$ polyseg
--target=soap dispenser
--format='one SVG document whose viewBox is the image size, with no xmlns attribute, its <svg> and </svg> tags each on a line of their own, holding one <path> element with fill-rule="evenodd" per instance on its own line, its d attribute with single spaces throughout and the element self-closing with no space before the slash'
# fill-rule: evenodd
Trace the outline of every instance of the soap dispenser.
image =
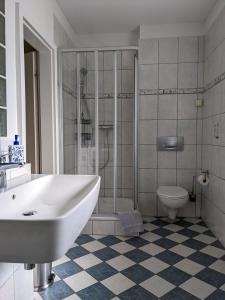
<svg viewBox="0 0 225 300">
<path fill-rule="evenodd" d="M 20 163 L 18 164 L 24 163 L 24 149 L 23 145 L 20 145 L 19 140 L 19 135 L 16 134 L 15 137 L 13 144 L 14 145 L 9 145 L 8 149 L 9 153 L 9 162 L 12 163 Z"/>
</svg>

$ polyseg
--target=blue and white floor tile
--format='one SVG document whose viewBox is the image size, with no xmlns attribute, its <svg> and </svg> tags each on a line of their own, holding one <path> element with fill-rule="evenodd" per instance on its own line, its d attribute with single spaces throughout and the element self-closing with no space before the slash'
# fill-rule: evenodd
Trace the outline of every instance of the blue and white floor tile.
<svg viewBox="0 0 225 300">
<path fill-rule="evenodd" d="M 197 299 L 218 300 L 225 300 L 225 249 L 209 230 L 201 219 L 182 219 L 173 224 L 168 223 L 165 218 L 151 218 L 151 222 L 145 224 L 145 232 L 138 237 L 93 236 L 87 235 L 80 236 L 65 256 L 53 264 L 56 277 L 54 285 L 45 291 L 35 295 L 37 300 L 133 300 L 152 300 L 156 299 L 167 300 L 193 300 Z"/>
</svg>

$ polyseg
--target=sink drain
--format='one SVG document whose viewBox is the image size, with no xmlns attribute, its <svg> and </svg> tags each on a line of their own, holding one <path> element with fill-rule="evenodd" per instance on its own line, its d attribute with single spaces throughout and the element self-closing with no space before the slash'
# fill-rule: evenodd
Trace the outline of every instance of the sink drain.
<svg viewBox="0 0 225 300">
<path fill-rule="evenodd" d="M 23 213 L 23 216 L 32 216 L 38 213 L 36 212 L 38 211 L 30 210 L 32 211 L 27 211 Z"/>
</svg>

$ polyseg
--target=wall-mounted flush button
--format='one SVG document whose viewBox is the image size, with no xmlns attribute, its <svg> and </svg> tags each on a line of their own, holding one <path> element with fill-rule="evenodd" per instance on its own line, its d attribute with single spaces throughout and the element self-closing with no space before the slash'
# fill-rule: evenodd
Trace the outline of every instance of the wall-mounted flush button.
<svg viewBox="0 0 225 300">
<path fill-rule="evenodd" d="M 157 137 L 157 151 L 183 151 L 184 149 L 184 137 L 180 136 L 176 136 L 174 137 Z"/>
</svg>

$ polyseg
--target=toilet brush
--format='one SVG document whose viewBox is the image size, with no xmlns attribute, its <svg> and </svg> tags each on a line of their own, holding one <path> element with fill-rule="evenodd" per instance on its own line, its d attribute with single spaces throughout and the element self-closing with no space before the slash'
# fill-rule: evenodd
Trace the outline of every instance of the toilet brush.
<svg viewBox="0 0 225 300">
<path fill-rule="evenodd" d="M 196 200 L 195 186 L 196 176 L 193 176 L 192 186 L 192 190 L 193 191 L 189 192 L 189 199 L 191 202 L 195 202 Z"/>
</svg>

